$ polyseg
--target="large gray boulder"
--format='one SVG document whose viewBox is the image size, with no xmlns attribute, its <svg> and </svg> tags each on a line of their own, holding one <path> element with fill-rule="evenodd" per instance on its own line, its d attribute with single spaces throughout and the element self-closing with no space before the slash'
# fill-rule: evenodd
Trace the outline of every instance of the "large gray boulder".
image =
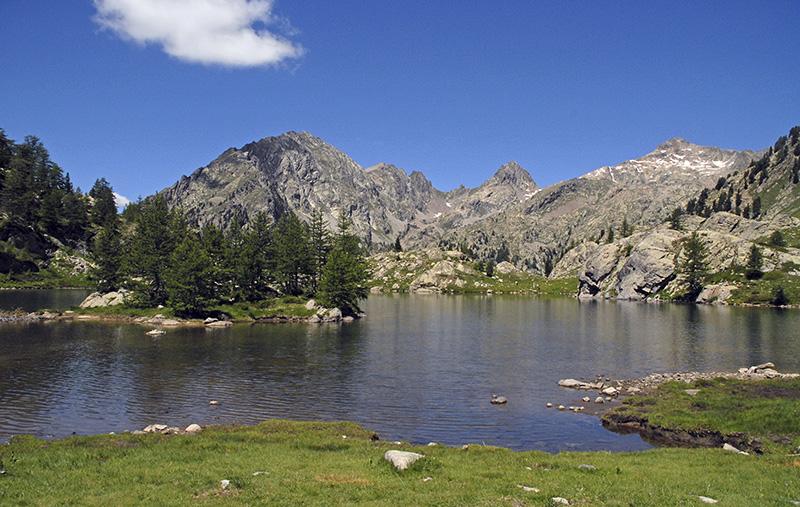
<svg viewBox="0 0 800 507">
<path fill-rule="evenodd" d="M 81 308 L 92 308 L 113 306 L 125 304 L 130 296 L 130 292 L 124 289 L 120 289 L 119 291 L 104 293 L 95 292 L 86 297 L 80 305 Z"/>
</svg>

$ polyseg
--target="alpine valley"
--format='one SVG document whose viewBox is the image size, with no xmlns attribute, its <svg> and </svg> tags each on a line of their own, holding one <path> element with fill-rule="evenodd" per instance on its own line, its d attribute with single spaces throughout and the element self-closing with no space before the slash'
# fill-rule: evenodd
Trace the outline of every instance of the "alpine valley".
<svg viewBox="0 0 800 507">
<path fill-rule="evenodd" d="M 437 190 L 423 173 L 406 171 L 386 162 L 365 169 L 343 152 L 309 133 L 290 132 L 226 150 L 215 160 L 161 192 L 172 206 L 181 206 L 194 224 L 227 227 L 234 219 L 243 224 L 262 211 L 274 220 L 290 210 L 306 222 L 319 210 L 332 227 L 341 211 L 351 218 L 354 228 L 374 255 L 373 291 L 460 292 L 543 292 L 555 281 L 560 281 L 559 291 L 583 297 L 613 297 L 627 299 L 676 299 L 685 294 L 686 279 L 680 267 L 684 246 L 694 232 L 704 245 L 707 281 L 697 301 L 768 303 L 777 287 L 795 297 L 800 296 L 800 126 L 764 151 L 738 151 L 697 145 L 680 138 L 670 139 L 642 157 L 593 170 L 582 176 L 541 189 L 529 172 L 514 161 L 506 163 L 479 187 Z M 751 281 L 743 273 L 753 244 L 761 251 L 763 276 Z"/>
</svg>

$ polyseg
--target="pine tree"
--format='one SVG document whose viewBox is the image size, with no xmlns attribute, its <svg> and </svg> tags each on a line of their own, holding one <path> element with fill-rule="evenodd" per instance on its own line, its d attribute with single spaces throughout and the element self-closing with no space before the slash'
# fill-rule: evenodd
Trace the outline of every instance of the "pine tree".
<svg viewBox="0 0 800 507">
<path fill-rule="evenodd" d="M 102 227 L 106 226 L 111 222 L 116 222 L 117 218 L 117 211 L 114 194 L 112 188 L 104 178 L 99 178 L 94 184 L 88 195 L 92 198 L 92 204 L 90 214 L 90 219 L 92 224 Z"/>
<path fill-rule="evenodd" d="M 177 219 L 169 209 L 164 197 L 159 195 L 142 204 L 136 216 L 133 234 L 129 240 L 124 261 L 127 284 L 134 293 L 136 303 L 148 307 L 152 307 L 165 304 L 167 300 L 165 277 L 176 242 L 183 239 L 177 226 L 183 221 Z"/>
<path fill-rule="evenodd" d="M 623 238 L 630 236 L 633 232 L 633 227 L 629 225 L 629 224 L 626 217 L 625 218 L 624 216 L 623 221 L 621 228 L 621 234 Z"/>
<path fill-rule="evenodd" d="M 320 278 L 321 278 L 331 247 L 331 237 L 329 229 L 321 211 L 319 210 L 314 210 L 309 223 L 309 244 L 311 251 L 311 291 L 314 295 L 318 291 Z M 399 237 L 398 237 L 395 245 L 399 245 Z"/>
<path fill-rule="evenodd" d="M 745 275 L 747 279 L 752 280 L 761 278 L 763 275 L 763 255 L 761 250 L 757 245 L 753 244 L 750 249 L 746 266 Z"/>
<path fill-rule="evenodd" d="M 122 254 L 121 237 L 117 225 L 113 223 L 109 223 L 94 236 L 91 255 L 95 265 L 91 272 L 91 277 L 95 281 L 98 292 L 109 292 L 118 289 L 121 284 L 121 270 Z"/>
<path fill-rule="evenodd" d="M 696 200 L 693 198 L 687 202 L 686 209 L 686 213 L 692 216 L 695 212 L 697 204 L 696 205 Z"/>
<path fill-rule="evenodd" d="M 241 292 L 243 299 L 250 301 L 260 301 L 275 291 L 269 287 L 275 279 L 276 264 L 275 259 L 275 237 L 266 214 L 259 212 L 242 238 L 241 249 L 239 257 Z"/>
<path fill-rule="evenodd" d="M 693 232 L 689 238 L 685 241 L 683 248 L 681 261 L 679 265 L 679 272 L 683 275 L 687 288 L 684 298 L 689 301 L 694 301 L 703 289 L 703 285 L 706 274 L 706 249 L 699 236 L 696 232 Z"/>
<path fill-rule="evenodd" d="M 495 262 L 492 260 L 488 260 L 485 266 L 485 273 L 487 277 L 492 277 L 494 276 L 495 266 Z"/>
<path fill-rule="evenodd" d="M 205 252 L 211 264 L 209 272 L 209 278 L 210 284 L 214 289 L 215 298 L 222 300 L 231 300 L 233 294 L 232 281 L 233 275 L 231 267 L 227 262 L 228 246 L 225 235 L 221 229 L 212 224 L 208 223 L 201 228 L 200 235 L 201 247 Z"/>
<path fill-rule="evenodd" d="M 195 232 L 187 232 L 171 254 L 168 268 L 165 272 L 165 286 L 169 304 L 177 314 L 187 316 L 201 316 L 212 306 L 217 303 L 213 281 L 214 267 Z"/>
<path fill-rule="evenodd" d="M 761 214 L 761 207 L 762 205 L 760 196 L 756 196 L 753 200 L 752 209 L 751 214 L 754 219 L 759 217 Z"/>
<path fill-rule="evenodd" d="M 276 271 L 276 277 L 281 286 L 284 293 L 290 295 L 301 295 L 304 291 L 304 284 L 310 276 L 312 271 L 312 261 L 307 228 L 293 213 L 289 212 L 280 218 L 274 230 L 274 236 Z"/>
<path fill-rule="evenodd" d="M 348 218 L 342 213 L 339 218 L 338 225 L 338 230 L 321 279 L 318 298 L 323 306 L 339 308 L 346 315 L 357 315 L 360 311 L 359 302 L 368 295 L 367 283 L 370 275 L 369 265 L 359 238 L 350 232 L 351 224 Z"/>
<path fill-rule="evenodd" d="M 610 225 L 607 230 L 606 239 L 606 243 L 610 244 L 614 242 L 614 230 Z"/>
<path fill-rule="evenodd" d="M 770 237 L 770 242 L 772 246 L 779 247 L 786 247 L 786 242 L 782 233 L 780 230 L 775 230 Z"/>
<path fill-rule="evenodd" d="M 771 301 L 772 305 L 777 306 L 786 306 L 790 304 L 789 300 L 785 293 L 783 286 L 777 286 L 773 294 L 773 297 Z"/>
<path fill-rule="evenodd" d="M 508 261 L 510 258 L 510 252 L 506 243 L 502 242 L 496 254 L 495 258 L 495 262 L 498 264 L 502 262 Z"/>
<path fill-rule="evenodd" d="M 393 251 L 398 253 L 403 251 L 402 246 L 400 240 L 400 235 L 398 235 L 394 243 L 393 247 Z"/>
<path fill-rule="evenodd" d="M 670 217 L 670 225 L 671 229 L 676 230 L 682 230 L 682 225 L 681 221 L 682 217 L 682 210 L 680 207 L 676 207 L 673 211 Z"/>
</svg>

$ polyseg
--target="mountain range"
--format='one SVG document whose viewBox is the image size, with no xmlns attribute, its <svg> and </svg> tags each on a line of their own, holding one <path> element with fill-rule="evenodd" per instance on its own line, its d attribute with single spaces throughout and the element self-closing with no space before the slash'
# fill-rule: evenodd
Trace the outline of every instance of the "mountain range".
<svg viewBox="0 0 800 507">
<path fill-rule="evenodd" d="M 476 189 L 462 186 L 450 191 L 437 190 L 425 175 L 417 171 L 409 172 L 385 162 L 365 169 L 340 150 L 307 132 L 290 132 L 226 150 L 219 157 L 161 192 L 172 205 L 182 206 L 193 223 L 226 226 L 236 217 L 244 223 L 262 210 L 275 219 L 288 210 L 307 220 L 314 210 L 321 210 L 331 226 L 342 211 L 352 218 L 355 229 L 372 251 L 388 250 L 398 237 L 404 249 L 419 249 L 434 246 L 465 251 L 477 259 L 494 259 L 500 250 L 509 251 L 509 260 L 521 268 L 547 275 L 567 253 L 585 241 L 602 241 L 613 228 L 618 234 L 650 228 L 665 221 L 669 211 L 728 174 L 740 171 L 764 155 L 764 151 L 740 151 L 700 146 L 678 138 L 667 141 L 645 156 L 590 171 L 585 175 L 542 188 L 538 186 L 528 171 L 515 162 L 506 163 Z"/>
</svg>

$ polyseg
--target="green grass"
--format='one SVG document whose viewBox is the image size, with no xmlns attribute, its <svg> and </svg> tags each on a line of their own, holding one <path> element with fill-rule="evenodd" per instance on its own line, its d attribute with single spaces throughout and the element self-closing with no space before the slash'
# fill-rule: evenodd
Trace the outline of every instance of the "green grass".
<svg viewBox="0 0 800 507">
<path fill-rule="evenodd" d="M 167 307 L 161 308 L 140 308 L 123 305 L 116 305 L 112 306 L 91 308 L 76 308 L 72 309 L 78 314 L 117 317 L 153 317 L 157 315 L 161 315 L 165 317 L 174 317 L 175 313 L 172 309 Z"/>
<path fill-rule="evenodd" d="M 221 313 L 229 315 L 233 320 L 242 321 L 251 321 L 261 319 L 278 318 L 309 317 L 314 314 L 316 310 L 309 310 L 305 308 L 306 299 L 292 296 L 284 296 L 257 302 L 250 302 L 219 305 L 209 309 L 207 314 L 214 315 Z M 140 308 L 121 305 L 114 306 L 82 309 L 78 308 L 73 309 L 79 314 L 97 315 L 113 317 L 152 317 L 159 314 L 168 317 L 176 317 L 175 311 L 168 307 L 160 308 Z"/>
<path fill-rule="evenodd" d="M 754 304 L 767 305 L 771 303 L 777 288 L 782 287 L 791 304 L 800 304 L 800 276 L 789 275 L 790 271 L 800 271 L 800 266 L 783 266 L 782 270 L 777 270 L 766 273 L 762 278 L 755 280 L 748 280 L 744 275 L 744 269 L 730 270 L 713 274 L 708 278 L 707 283 L 719 283 L 726 282 L 733 283 L 739 287 L 734 291 L 727 303 L 734 304 Z"/>
<path fill-rule="evenodd" d="M 398 445 L 368 440 L 370 433 L 351 423 L 309 423 L 270 421 L 251 427 L 215 427 L 193 436 L 129 435 L 76 437 L 50 442 L 27 437 L 13 439 L 10 445 L 0 447 L 0 459 L 8 473 L 0 477 L 0 505 L 323 505 L 382 505 L 493 506 L 551 505 L 550 499 L 557 496 L 569 499 L 572 505 L 699 505 L 698 495 L 709 496 L 729 506 L 788 505 L 790 500 L 800 500 L 800 462 L 785 456 L 746 457 L 717 450 L 661 449 L 635 453 L 566 453 L 554 455 L 538 452 L 515 452 L 498 448 L 472 446 L 467 450 L 443 447 L 400 447 L 427 455 L 407 471 L 398 472 L 382 459 L 384 452 Z M 223 492 L 219 486 L 221 479 L 231 480 L 230 490 Z M 539 488 L 541 492 L 524 492 L 519 485 Z M 580 464 L 592 464 L 597 470 L 581 470 Z"/>
<path fill-rule="evenodd" d="M 726 434 L 742 432 L 763 441 L 767 449 L 780 450 L 787 446 L 792 449 L 800 444 L 800 379 L 777 379 L 754 382 L 720 378 L 720 379 L 698 381 L 691 385 L 681 382 L 667 382 L 650 393 L 625 399 L 620 407 L 613 410 L 618 413 L 629 414 L 645 418 L 651 423 L 665 428 L 690 430 L 707 429 Z M 696 395 L 691 396 L 684 391 L 691 388 L 700 389 Z"/>
<path fill-rule="evenodd" d="M 221 305 L 214 307 L 211 311 L 212 313 L 216 311 L 226 313 L 236 320 L 254 320 L 274 318 L 297 317 L 299 318 L 312 316 L 316 310 L 309 310 L 304 307 L 308 299 L 290 296 L 284 296 L 278 298 L 252 303 L 238 303 L 226 305 Z"/>
</svg>

